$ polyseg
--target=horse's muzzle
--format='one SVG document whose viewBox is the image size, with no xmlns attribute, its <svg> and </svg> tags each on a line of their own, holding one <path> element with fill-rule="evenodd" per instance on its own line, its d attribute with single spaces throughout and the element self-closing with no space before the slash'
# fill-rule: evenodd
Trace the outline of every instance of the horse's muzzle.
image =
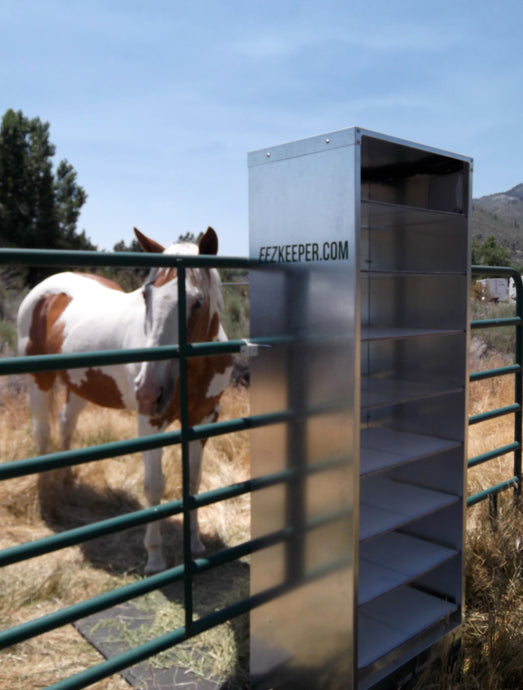
<svg viewBox="0 0 523 690">
<path fill-rule="evenodd" d="M 162 367 L 158 367 L 144 366 L 134 380 L 134 385 L 135 397 L 139 414 L 152 418 L 162 417 L 166 411 L 173 395 L 175 387 L 175 381 L 172 363 L 169 362 Z"/>
<path fill-rule="evenodd" d="M 141 414 L 147 416 L 154 416 L 160 413 L 165 404 L 164 388 L 160 386 L 156 387 L 142 387 L 136 391 L 136 396 L 138 411 Z"/>
</svg>

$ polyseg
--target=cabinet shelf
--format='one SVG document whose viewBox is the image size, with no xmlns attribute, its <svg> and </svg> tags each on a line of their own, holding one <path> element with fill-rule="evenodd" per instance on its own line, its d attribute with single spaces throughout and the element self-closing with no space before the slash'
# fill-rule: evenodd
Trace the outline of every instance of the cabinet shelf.
<svg viewBox="0 0 523 690">
<path fill-rule="evenodd" d="M 386 593 L 417 578 L 458 555 L 457 551 L 449 548 L 397 532 L 392 532 L 365 542 L 361 545 L 360 554 L 359 605 L 364 605 Z"/>
<path fill-rule="evenodd" d="M 375 476 L 361 480 L 360 495 L 360 523 L 359 536 L 362 541 L 399 528 L 415 520 L 426 516 L 459 501 L 459 497 L 450 494 L 396 481 L 385 477 Z"/>
<path fill-rule="evenodd" d="M 362 477 L 377 472 L 391 469 L 400 465 L 425 457 L 445 452 L 461 445 L 459 441 L 385 428 L 376 427 L 362 430 L 360 438 L 360 473 Z"/>
<path fill-rule="evenodd" d="M 468 219 L 464 214 L 375 202 L 363 202 L 361 209 L 361 249 L 359 263 L 362 269 L 370 269 L 376 271 L 393 271 L 418 272 L 424 274 L 460 274 L 466 270 L 469 251 L 468 244 Z"/>
<path fill-rule="evenodd" d="M 368 327 L 364 326 L 361 330 L 361 338 L 362 342 L 382 340 L 394 340 L 410 338 L 421 338 L 444 335 L 453 335 L 465 332 L 460 329 L 433 329 L 378 327 Z"/>
<path fill-rule="evenodd" d="M 456 612 L 458 607 L 452 603 L 408 586 L 405 586 L 383 596 L 360 608 L 359 613 L 358 640 L 358 664 L 360 671 L 438 623 L 447 621 L 452 613 Z"/>
<path fill-rule="evenodd" d="M 362 377 L 361 384 L 361 408 L 365 410 L 409 401 L 423 399 L 460 391 L 463 387 L 450 387 L 447 383 L 410 381 L 386 378 L 370 377 Z"/>
<path fill-rule="evenodd" d="M 392 230 L 411 226 L 415 226 L 417 231 L 421 231 L 429 226 L 439 225 L 443 223 L 447 226 L 454 221 L 462 224 L 464 217 L 464 213 L 391 203 L 366 199 L 361 199 L 361 217 L 362 229 L 381 229 Z"/>
<path fill-rule="evenodd" d="M 406 278 L 412 277 L 423 278 L 453 276 L 466 276 L 466 273 L 458 270 L 414 270 L 400 269 L 396 270 L 388 268 L 386 269 L 371 268 L 371 261 L 365 261 L 367 265 L 363 265 L 360 269 L 361 274 L 366 277 L 383 277 Z"/>
</svg>

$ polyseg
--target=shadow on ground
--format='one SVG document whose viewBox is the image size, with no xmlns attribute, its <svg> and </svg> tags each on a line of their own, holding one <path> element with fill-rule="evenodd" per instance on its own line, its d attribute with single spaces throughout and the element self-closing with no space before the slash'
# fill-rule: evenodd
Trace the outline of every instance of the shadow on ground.
<svg viewBox="0 0 523 690">
<path fill-rule="evenodd" d="M 172 688 L 181 682 L 186 690 L 238 690 L 248 687 L 248 615 L 242 615 L 217 628 L 213 640 L 206 633 L 185 641 L 166 656 L 146 661 L 123 672 L 123 676 L 132 686 L 150 690 Z M 185 593 L 183 581 L 76 622 L 74 627 L 107 658 L 183 626 L 184 622 Z M 83 483 L 68 470 L 42 474 L 39 479 L 39 493 L 44 520 L 56 533 L 139 510 L 143 507 L 134 496 L 123 490 L 99 489 Z M 86 562 L 113 575 L 142 575 L 146 561 L 144 546 L 145 527 L 138 527 L 88 541 L 80 546 Z M 243 562 L 236 561 L 195 576 L 192 586 L 194 619 L 200 619 L 249 595 L 249 565 Z M 183 562 L 183 527 L 180 517 L 162 521 L 164 552 L 169 568 Z M 226 672 L 216 677 L 208 660 L 221 651 L 219 646 L 227 635 L 234 652 Z M 227 547 L 218 537 L 204 534 L 202 538 L 209 554 Z M 219 642 L 217 649 L 210 647 Z"/>
</svg>

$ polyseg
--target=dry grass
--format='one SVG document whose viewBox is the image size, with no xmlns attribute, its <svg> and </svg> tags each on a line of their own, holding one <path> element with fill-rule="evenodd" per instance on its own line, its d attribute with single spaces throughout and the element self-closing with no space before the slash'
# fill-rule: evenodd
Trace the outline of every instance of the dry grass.
<svg viewBox="0 0 523 690">
<path fill-rule="evenodd" d="M 510 489 L 499 497 L 498 517 L 494 522 L 490 519 L 487 501 L 468 509 L 466 543 L 466 618 L 463 633 L 460 663 L 450 667 L 444 662 L 449 650 L 439 650 L 441 657 L 418 682 L 416 688 L 420 690 L 438 690 L 445 688 L 456 690 L 520 690 L 523 686 L 523 514 L 520 506 L 514 506 Z M 508 405 L 514 402 L 514 376 L 475 382 L 470 386 L 469 411 L 471 415 Z M 470 427 L 468 455 L 472 457 L 505 445 L 514 439 L 514 416 L 510 415 Z M 468 494 L 474 494 L 513 476 L 513 456 L 510 454 L 468 470 Z M 471 361 L 474 370 L 502 367 L 507 364 L 506 357 L 496 354 L 490 356 L 486 362 Z"/>
<path fill-rule="evenodd" d="M 489 522 L 486 504 L 469 509 L 467 544 L 467 617 L 463 646 L 463 674 L 439 670 L 423 677 L 421 688 L 494 689 L 523 688 L 523 582 L 522 573 L 523 517 L 519 510 L 513 510 L 509 495 L 500 501 L 501 515 L 496 527 Z M 2 569 L 0 583 L 0 624 L 4 629 L 140 578 L 145 560 L 142 544 L 143 529 L 127 531 L 125 539 L 117 535 Z M 71 491 L 54 523 L 43 521 L 40 511 L 38 477 L 28 477 L 0 483 L 0 518 L 4 528 L 0 537 L 0 548 L 35 539 L 61 530 L 144 506 L 141 459 L 137 456 L 127 456 L 78 467 Z M 40 688 L 101 661 L 97 652 L 70 626 L 65 627 L 8 649 L 0 655 L 0 688 L 8 690 L 29 690 Z M 202 491 L 229 484 L 249 477 L 249 445 L 247 432 L 212 439 L 208 442 L 202 482 Z M 201 524 L 205 542 L 211 550 L 244 541 L 249 536 L 249 497 L 242 497 L 201 510 Z M 0 407 L 0 459 L 4 462 L 35 454 L 25 396 L 22 392 L 10 396 Z M 83 446 L 135 435 L 135 415 L 88 407 L 81 419 L 75 445 Z M 469 442 L 470 457 L 512 441 L 514 419 L 510 416 L 471 427 Z M 470 414 L 513 402 L 513 377 L 475 383 L 470 388 Z M 512 475 L 512 457 L 505 457 L 469 471 L 469 493 L 475 493 Z M 175 447 L 165 450 L 166 499 L 178 498 L 181 491 L 179 450 Z M 248 392 L 230 388 L 223 397 L 222 419 L 248 415 Z M 181 560 L 180 520 L 174 518 L 166 522 L 167 556 L 170 565 Z M 154 625 L 160 631 L 177 626 L 180 609 L 162 605 L 163 613 Z M 129 686 L 118 676 L 93 685 L 99 690 L 120 690 Z M 178 649 L 178 660 L 198 667 L 200 660 L 188 646 Z M 217 663 L 225 656 L 232 658 L 239 653 L 235 646 L 215 655 L 217 662 L 210 673 L 227 674 Z M 481 366 L 500 366 L 507 363 L 497 355 Z M 230 638 L 220 629 L 217 634 L 224 646 L 231 647 Z M 161 657 L 153 663 L 163 664 Z"/>
<path fill-rule="evenodd" d="M 447 665 L 448 649 L 437 649 L 434 655 L 437 660 L 416 683 L 415 690 L 438 690 L 445 688 L 456 690 L 520 690 L 523 686 L 523 515 L 520 507 L 514 507 L 508 495 L 501 500 L 500 514 L 495 524 L 489 519 L 487 506 L 483 504 L 475 508 L 476 514 L 473 528 L 469 525 L 467 532 L 466 561 L 466 615 L 458 664 Z"/>
<path fill-rule="evenodd" d="M 0 625 L 3 629 L 40 616 L 140 578 L 144 567 L 143 529 L 134 529 L 118 535 L 110 536 L 4 568 L 0 580 Z M 0 549 L 144 506 L 142 462 L 137 454 L 80 466 L 74 470 L 74 480 L 52 521 L 43 519 L 40 509 L 38 476 L 29 476 L 0 483 L 0 520 L 4 528 L 0 537 Z M 82 670 L 100 661 L 101 657 L 70 625 L 0 652 L 0 688 L 8 690 L 30 690 L 43 687 Z M 247 479 L 249 475 L 248 431 L 209 439 L 206 448 L 201 491 Z M 201 509 L 200 520 L 204 541 L 211 550 L 242 542 L 249 538 L 250 498 L 246 496 Z M 11 392 L 0 405 L 0 461 L 4 462 L 35 455 L 25 394 Z M 87 408 L 80 419 L 75 445 L 80 447 L 135 436 L 135 414 L 123 412 L 113 412 L 92 406 Z M 168 500 L 179 498 L 181 494 L 180 451 L 176 446 L 164 450 L 164 472 L 168 480 L 164 497 Z M 248 391 L 230 388 L 222 398 L 222 419 L 246 416 L 249 412 Z M 165 520 L 166 556 L 170 565 L 180 562 L 182 550 L 180 518 Z M 118 690 L 129 687 L 119 676 L 92 685 L 99 690 Z M 229 658 L 238 654 L 237 650 L 230 650 Z"/>
</svg>

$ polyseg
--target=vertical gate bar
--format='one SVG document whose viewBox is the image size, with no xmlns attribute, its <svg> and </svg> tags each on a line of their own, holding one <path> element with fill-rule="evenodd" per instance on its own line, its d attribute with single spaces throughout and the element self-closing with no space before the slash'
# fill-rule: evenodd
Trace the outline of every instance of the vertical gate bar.
<svg viewBox="0 0 523 690">
<path fill-rule="evenodd" d="M 186 351 L 187 337 L 186 326 L 187 322 L 186 297 L 186 272 L 185 265 L 181 259 L 177 263 L 178 297 L 179 302 L 178 309 L 179 370 L 180 412 L 181 438 L 182 472 L 183 531 L 184 585 L 185 611 L 185 625 L 187 632 L 191 628 L 193 620 L 192 579 L 192 562 L 190 530 L 191 512 L 189 503 L 190 499 L 190 470 L 189 443 L 187 439 L 187 430 L 189 425 L 187 404 L 188 396 L 187 368 Z"/>
<path fill-rule="evenodd" d="M 523 285 L 521 277 L 519 273 L 515 272 L 513 278 L 516 291 L 516 315 L 519 319 L 519 324 L 515 327 L 516 333 L 515 341 L 516 355 L 516 363 L 519 367 L 515 377 L 515 401 L 519 407 L 515 414 L 514 420 L 515 426 L 514 434 L 515 440 L 518 444 L 518 448 L 514 452 L 514 476 L 518 477 L 518 481 L 514 487 L 514 496 L 516 500 L 521 496 L 522 464 L 522 446 L 523 434 L 522 430 L 523 418 L 522 404 L 523 394 L 523 355 L 522 350 L 523 340 L 522 336 L 523 302 Z"/>
</svg>

